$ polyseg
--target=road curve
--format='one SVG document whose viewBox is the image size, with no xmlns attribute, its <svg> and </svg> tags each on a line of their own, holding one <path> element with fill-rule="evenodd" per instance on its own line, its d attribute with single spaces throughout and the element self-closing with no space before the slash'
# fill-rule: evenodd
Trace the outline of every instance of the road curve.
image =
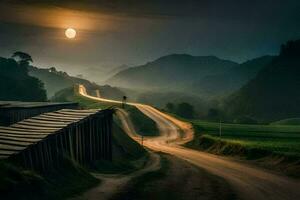
<svg viewBox="0 0 300 200">
<path fill-rule="evenodd" d="M 157 137 L 149 137 L 144 139 L 144 145 L 152 150 L 164 152 L 185 160 L 208 171 L 209 172 L 223 178 L 230 183 L 233 189 L 236 193 L 238 199 L 253 200 L 295 200 L 300 199 L 300 181 L 283 176 L 278 175 L 266 170 L 235 161 L 219 156 L 186 148 L 180 145 L 193 139 L 193 131 L 191 126 L 189 123 L 183 122 L 152 107 L 147 105 L 136 103 L 127 103 L 137 107 L 142 112 L 156 122 L 161 135 Z M 80 85 L 79 88 L 79 93 L 84 96 L 96 100 L 115 103 L 120 103 L 122 102 L 102 98 L 94 97 L 87 94 L 84 86 Z M 119 116 L 125 125 L 127 116 L 125 112 L 119 112 Z M 138 140 L 138 136 L 135 132 L 130 135 L 134 139 Z M 127 124 L 129 130 L 131 125 Z"/>
</svg>

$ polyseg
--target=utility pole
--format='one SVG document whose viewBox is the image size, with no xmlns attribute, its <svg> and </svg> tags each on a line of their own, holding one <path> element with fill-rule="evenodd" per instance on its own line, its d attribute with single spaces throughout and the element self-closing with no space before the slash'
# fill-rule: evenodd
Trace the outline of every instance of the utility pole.
<svg viewBox="0 0 300 200">
<path fill-rule="evenodd" d="M 220 118 L 219 127 L 219 137 L 223 136 L 222 135 L 222 127 L 221 120 Z"/>
</svg>

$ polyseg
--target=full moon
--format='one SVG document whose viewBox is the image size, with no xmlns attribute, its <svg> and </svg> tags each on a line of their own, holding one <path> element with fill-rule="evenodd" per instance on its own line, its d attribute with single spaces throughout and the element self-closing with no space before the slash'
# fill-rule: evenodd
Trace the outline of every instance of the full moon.
<svg viewBox="0 0 300 200">
<path fill-rule="evenodd" d="M 76 37 L 76 30 L 72 28 L 68 28 L 67 30 L 66 28 L 65 34 L 67 38 L 72 39 Z"/>
</svg>

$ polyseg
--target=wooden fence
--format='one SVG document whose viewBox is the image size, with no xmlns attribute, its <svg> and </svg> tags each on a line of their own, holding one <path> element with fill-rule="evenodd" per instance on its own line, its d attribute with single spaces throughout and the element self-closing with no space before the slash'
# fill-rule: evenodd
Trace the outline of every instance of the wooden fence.
<svg viewBox="0 0 300 200">
<path fill-rule="evenodd" d="M 1 101 L 0 104 L 0 125 L 5 126 L 7 126 L 20 121 L 24 119 L 32 117 L 41 114 L 41 113 L 50 112 L 62 109 L 74 109 L 78 108 L 78 104 L 76 103 L 61 103 L 39 102 L 5 102 Z"/>
<path fill-rule="evenodd" d="M 112 155 L 112 120 L 113 110 L 109 109 L 103 110 L 79 110 L 63 109 L 55 112 L 45 113 L 38 116 L 27 119 L 7 127 L 0 127 L 0 158 L 9 160 L 17 163 L 27 168 L 42 171 L 46 171 L 50 168 L 59 167 L 62 162 L 63 156 L 67 156 L 82 165 L 88 165 L 94 161 L 103 159 L 110 160 Z"/>
</svg>

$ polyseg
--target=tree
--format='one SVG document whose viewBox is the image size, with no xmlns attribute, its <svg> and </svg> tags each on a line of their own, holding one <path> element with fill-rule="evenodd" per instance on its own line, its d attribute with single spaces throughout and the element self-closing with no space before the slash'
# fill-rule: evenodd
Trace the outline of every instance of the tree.
<svg viewBox="0 0 300 200">
<path fill-rule="evenodd" d="M 177 114 L 182 117 L 187 118 L 189 118 L 190 119 L 195 117 L 195 113 L 194 108 L 191 104 L 184 102 L 179 104 L 178 105 L 176 109 L 176 114 Z"/>
<path fill-rule="evenodd" d="M 166 110 L 171 113 L 175 112 L 175 105 L 174 104 L 169 102 L 169 103 L 166 104 Z"/>
<path fill-rule="evenodd" d="M 28 66 L 30 62 L 34 62 L 33 61 L 32 57 L 28 54 L 24 52 L 18 51 L 16 52 L 14 52 L 12 56 L 12 58 L 17 58 L 19 59 L 18 62 L 20 65 L 24 65 Z"/>
<path fill-rule="evenodd" d="M 22 65 L 18 62 L 13 59 L 0 58 L 0 100 L 11 101 L 46 101 L 47 98 L 43 83 L 39 79 L 29 76 L 28 73 L 27 67 Z"/>
<path fill-rule="evenodd" d="M 56 73 L 57 71 L 55 67 L 51 67 L 50 69 L 49 67 L 49 72 L 51 72 Z"/>
</svg>

